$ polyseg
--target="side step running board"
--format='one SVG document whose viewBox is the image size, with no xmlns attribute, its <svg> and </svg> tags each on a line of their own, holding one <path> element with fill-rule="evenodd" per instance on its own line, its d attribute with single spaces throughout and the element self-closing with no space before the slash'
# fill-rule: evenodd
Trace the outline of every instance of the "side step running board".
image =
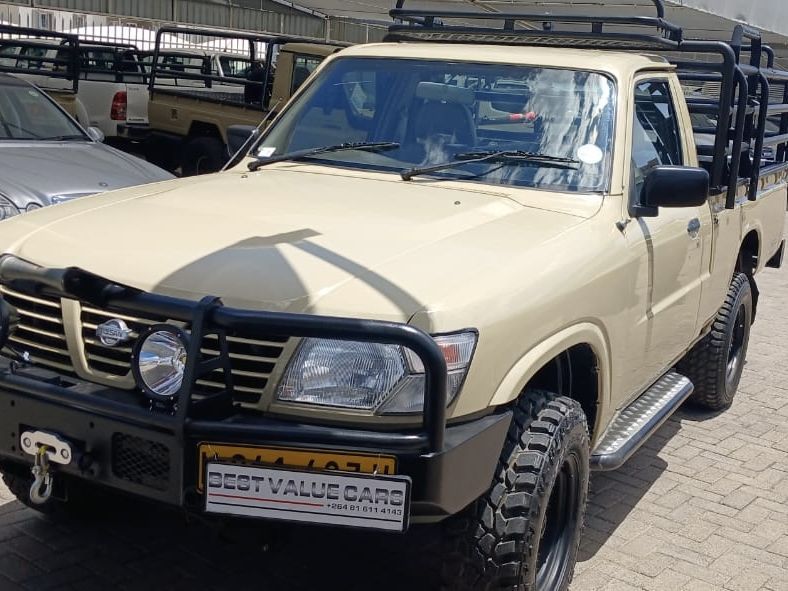
<svg viewBox="0 0 788 591">
<path fill-rule="evenodd" d="M 618 414 L 593 451 L 590 460 L 592 469 L 605 471 L 617 469 L 627 461 L 631 456 L 693 392 L 693 385 L 689 379 L 672 371 L 666 374 L 638 398 Z"/>
</svg>

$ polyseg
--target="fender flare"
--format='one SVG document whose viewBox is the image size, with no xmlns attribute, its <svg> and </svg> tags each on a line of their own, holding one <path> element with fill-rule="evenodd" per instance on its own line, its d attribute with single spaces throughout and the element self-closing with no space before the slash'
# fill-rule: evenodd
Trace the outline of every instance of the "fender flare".
<svg viewBox="0 0 788 591">
<path fill-rule="evenodd" d="M 505 405 L 515 400 L 522 392 L 526 385 L 542 367 L 562 352 L 576 345 L 589 345 L 597 358 L 599 378 L 599 401 L 600 410 L 598 417 L 604 416 L 604 408 L 609 403 L 611 386 L 610 348 L 606 334 L 600 326 L 587 321 L 572 325 L 563 329 L 542 341 L 525 353 L 512 367 L 500 383 L 491 401 L 491 406 Z"/>
<path fill-rule="evenodd" d="M 216 137 L 227 146 L 227 138 L 226 129 L 222 127 L 218 119 L 200 116 L 202 117 L 192 119 L 187 135 L 184 137 L 185 141 L 189 141 L 195 138 L 204 137 Z M 207 135 L 200 133 L 200 130 L 214 128 L 217 135 L 209 134 Z"/>
</svg>

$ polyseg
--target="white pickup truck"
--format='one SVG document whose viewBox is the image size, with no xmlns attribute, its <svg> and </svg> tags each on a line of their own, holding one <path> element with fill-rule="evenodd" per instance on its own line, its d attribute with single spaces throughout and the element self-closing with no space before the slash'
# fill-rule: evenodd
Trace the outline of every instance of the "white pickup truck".
<svg viewBox="0 0 788 591">
<path fill-rule="evenodd" d="M 122 142 L 143 139 L 149 130 L 147 77 L 140 52 L 132 45 L 97 42 L 80 43 L 79 55 L 80 61 L 78 97 L 88 114 L 90 126 L 98 127 L 108 139 Z"/>
</svg>

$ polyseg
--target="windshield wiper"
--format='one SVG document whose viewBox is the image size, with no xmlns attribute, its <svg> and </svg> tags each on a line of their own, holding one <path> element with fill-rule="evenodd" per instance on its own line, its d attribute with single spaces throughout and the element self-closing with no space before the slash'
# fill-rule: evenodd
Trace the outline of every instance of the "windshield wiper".
<svg viewBox="0 0 788 591">
<path fill-rule="evenodd" d="M 441 171 L 461 166 L 466 164 L 487 162 L 494 163 L 520 165 L 535 165 L 547 167 L 569 169 L 576 169 L 580 162 L 573 159 L 544 154 L 515 150 L 508 150 L 504 151 L 481 151 L 456 154 L 452 161 L 421 167 L 415 167 L 401 171 L 401 179 L 408 181 L 418 175 Z"/>
<path fill-rule="evenodd" d="M 269 158 L 259 158 L 254 162 L 250 163 L 248 167 L 250 171 L 255 171 L 263 166 L 279 162 L 290 161 L 296 161 L 309 158 L 313 156 L 325 153 L 354 150 L 371 151 L 380 151 L 400 148 L 400 144 L 396 142 L 353 142 L 296 151 L 278 156 L 273 156 Z"/>
</svg>

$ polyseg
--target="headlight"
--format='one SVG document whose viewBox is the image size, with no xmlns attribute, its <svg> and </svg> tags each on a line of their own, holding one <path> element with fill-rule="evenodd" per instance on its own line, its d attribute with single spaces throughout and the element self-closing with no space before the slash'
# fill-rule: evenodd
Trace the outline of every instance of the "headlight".
<svg viewBox="0 0 788 591">
<path fill-rule="evenodd" d="M 424 406 L 425 374 L 420 358 L 410 350 L 394 345 L 322 339 L 305 339 L 291 361 L 280 383 L 277 394 L 278 400 L 322 406 L 374 411 L 378 414 L 396 414 L 422 412 Z M 462 385 L 475 348 L 477 337 L 476 332 L 464 332 L 434 338 L 446 357 L 449 374 L 448 398 L 451 403 Z"/>
<path fill-rule="evenodd" d="M 7 198 L 1 195 L 0 196 L 0 221 L 21 214 L 20 210 Z"/>
<path fill-rule="evenodd" d="M 138 385 L 151 399 L 166 401 L 171 400 L 179 391 L 183 382 L 187 359 L 188 339 L 185 333 L 178 328 L 167 325 L 154 325 L 138 339 L 134 349 L 132 368 Z"/>
</svg>

